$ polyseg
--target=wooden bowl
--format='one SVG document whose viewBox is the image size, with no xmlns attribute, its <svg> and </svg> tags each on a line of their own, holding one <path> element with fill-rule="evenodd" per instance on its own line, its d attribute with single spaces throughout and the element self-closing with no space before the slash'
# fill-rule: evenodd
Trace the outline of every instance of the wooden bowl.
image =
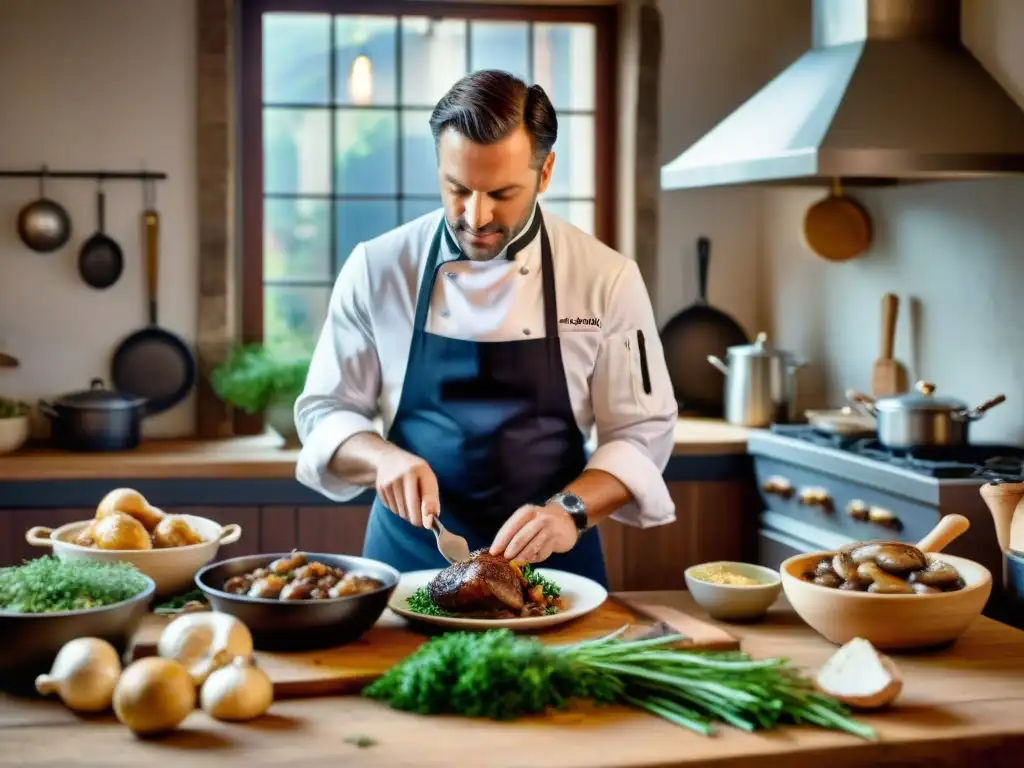
<svg viewBox="0 0 1024 768">
<path fill-rule="evenodd" d="M 215 559 L 221 546 L 237 542 L 243 532 L 238 524 L 223 525 L 209 518 L 180 514 L 204 540 L 198 544 L 180 547 L 143 550 L 106 550 L 81 546 L 74 543 L 79 534 L 93 521 L 87 520 L 70 523 L 55 529 L 39 526 L 29 529 L 25 535 L 26 541 L 33 546 L 51 548 L 55 556 L 65 560 L 76 559 L 131 562 L 137 569 L 154 580 L 158 597 L 177 594 L 194 588 L 194 577 L 198 570 Z"/>
<path fill-rule="evenodd" d="M 881 651 L 917 650 L 950 644 L 960 637 L 982 613 L 992 591 L 992 575 L 986 568 L 971 560 L 942 553 L 928 553 L 933 557 L 955 567 L 967 585 L 959 591 L 931 594 L 879 594 L 832 589 L 807 581 L 801 576 L 822 559 L 834 555 L 833 550 L 791 556 L 780 565 L 784 594 L 795 612 L 811 627 L 831 642 L 841 645 L 857 637 L 865 638 Z"/>
</svg>

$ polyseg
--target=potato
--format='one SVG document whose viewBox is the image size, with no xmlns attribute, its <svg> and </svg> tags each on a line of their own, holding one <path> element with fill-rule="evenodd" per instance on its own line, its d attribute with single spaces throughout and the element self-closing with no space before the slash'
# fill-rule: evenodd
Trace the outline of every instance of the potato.
<svg viewBox="0 0 1024 768">
<path fill-rule="evenodd" d="M 96 548 L 106 550 L 147 550 L 152 549 L 152 542 L 149 534 L 141 523 L 135 518 L 129 515 L 115 512 L 95 521 L 92 525 L 90 534 L 95 543 Z"/>
<path fill-rule="evenodd" d="M 156 548 L 171 548 L 194 545 L 203 542 L 203 538 L 198 534 L 184 518 L 176 515 L 166 515 L 156 526 L 153 532 L 153 543 Z"/>
<path fill-rule="evenodd" d="M 126 514 L 138 520 L 148 532 L 153 532 L 157 525 L 165 516 L 162 511 L 150 505 L 143 495 L 134 489 L 126 488 L 118 488 L 108 493 L 101 501 L 94 516 L 98 519 L 117 513 Z"/>
</svg>

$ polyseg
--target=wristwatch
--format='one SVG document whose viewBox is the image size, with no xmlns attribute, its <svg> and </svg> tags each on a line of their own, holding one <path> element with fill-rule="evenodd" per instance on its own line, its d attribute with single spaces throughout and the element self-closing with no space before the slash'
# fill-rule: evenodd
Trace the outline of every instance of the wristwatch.
<svg viewBox="0 0 1024 768">
<path fill-rule="evenodd" d="M 582 499 L 576 494 L 569 492 L 560 492 L 551 497 L 548 503 L 555 502 L 560 506 L 570 515 L 577 529 L 577 538 L 581 537 L 588 529 L 588 519 L 585 505 Z"/>
</svg>

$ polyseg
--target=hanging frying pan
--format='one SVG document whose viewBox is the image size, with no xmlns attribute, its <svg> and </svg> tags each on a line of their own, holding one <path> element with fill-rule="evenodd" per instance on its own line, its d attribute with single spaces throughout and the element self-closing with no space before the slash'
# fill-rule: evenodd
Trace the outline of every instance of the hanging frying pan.
<svg viewBox="0 0 1024 768">
<path fill-rule="evenodd" d="M 196 378 L 196 362 L 190 350 L 179 337 L 158 325 L 159 221 L 151 180 L 145 180 L 146 208 L 143 214 L 145 241 L 149 319 L 149 326 L 135 332 L 122 341 L 113 355 L 111 378 L 116 388 L 121 394 L 143 398 L 147 401 L 146 410 L 147 415 L 166 411 L 182 401 L 194 386 Z"/>
<path fill-rule="evenodd" d="M 810 207 L 804 217 L 803 234 L 806 245 L 819 256 L 830 261 L 846 261 L 861 255 L 870 247 L 872 240 L 872 223 L 869 214 L 859 203 L 844 194 L 840 181 L 834 179 L 830 194 Z"/>
<path fill-rule="evenodd" d="M 721 373 L 706 362 L 709 354 L 725 360 L 728 347 L 749 344 L 749 339 L 742 327 L 728 314 L 709 305 L 707 295 L 707 285 L 710 262 L 710 240 L 706 237 L 700 237 L 697 242 L 698 258 L 698 298 L 696 302 L 670 319 L 661 332 L 662 343 L 670 377 L 678 404 L 681 411 L 699 415 L 720 417 L 723 413 L 724 385 Z"/>
<path fill-rule="evenodd" d="M 46 196 L 46 178 L 49 170 L 44 165 L 39 178 L 39 198 L 24 206 L 19 212 L 17 224 L 19 236 L 23 243 L 37 253 L 52 253 L 63 247 L 71 237 L 72 229 L 70 218 L 65 208 L 60 204 Z"/>
<path fill-rule="evenodd" d="M 105 233 L 105 194 L 100 180 L 97 191 L 97 231 L 85 242 L 80 251 L 78 261 L 79 272 L 83 280 L 90 286 L 97 289 L 106 289 L 116 283 L 123 271 L 123 253 L 120 245 Z"/>
</svg>

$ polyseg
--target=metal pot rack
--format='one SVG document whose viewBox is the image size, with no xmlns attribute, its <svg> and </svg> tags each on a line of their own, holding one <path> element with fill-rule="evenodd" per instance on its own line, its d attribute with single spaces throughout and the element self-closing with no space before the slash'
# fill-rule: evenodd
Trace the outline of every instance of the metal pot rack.
<svg viewBox="0 0 1024 768">
<path fill-rule="evenodd" d="M 37 169 L 29 170 L 18 170 L 0 169 L 0 177 L 7 178 L 19 178 L 50 179 L 62 178 L 67 179 L 90 179 L 98 182 L 112 180 L 159 181 L 168 179 L 167 173 L 157 171 L 97 170 L 51 170 L 46 166 Z"/>
</svg>

